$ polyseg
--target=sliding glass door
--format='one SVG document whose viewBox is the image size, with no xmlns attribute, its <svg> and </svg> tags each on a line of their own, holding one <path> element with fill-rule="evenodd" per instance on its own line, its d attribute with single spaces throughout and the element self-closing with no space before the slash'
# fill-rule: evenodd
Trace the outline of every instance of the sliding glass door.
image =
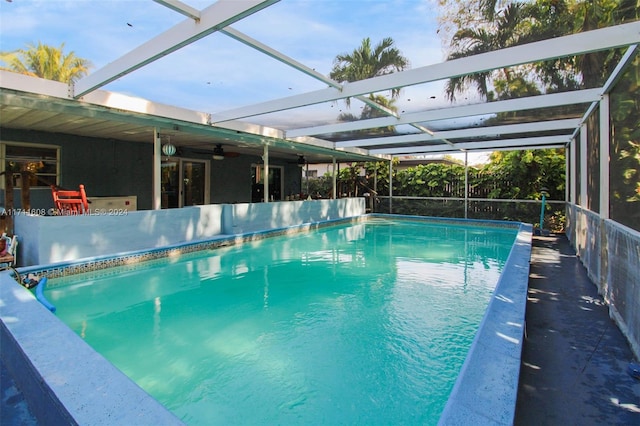
<svg viewBox="0 0 640 426">
<path fill-rule="evenodd" d="M 204 160 L 180 159 L 176 158 L 161 162 L 162 174 L 161 180 L 162 190 L 161 208 L 176 208 L 188 206 L 209 204 L 209 192 L 208 188 L 209 176 L 209 162 Z"/>
<path fill-rule="evenodd" d="M 269 201 L 278 201 L 282 200 L 283 186 L 283 167 L 279 166 L 269 167 L 268 186 L 269 190 Z M 264 202 L 264 165 L 252 165 L 252 196 L 251 198 L 252 202 Z"/>
</svg>

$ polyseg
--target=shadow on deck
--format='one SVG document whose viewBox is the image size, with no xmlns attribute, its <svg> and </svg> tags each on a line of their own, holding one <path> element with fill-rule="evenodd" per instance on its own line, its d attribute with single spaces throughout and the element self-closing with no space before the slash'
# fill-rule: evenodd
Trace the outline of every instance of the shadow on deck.
<svg viewBox="0 0 640 426">
<path fill-rule="evenodd" d="M 552 235 L 545 237 L 535 237 L 533 242 L 526 317 L 526 336 L 523 349 L 518 398 L 516 408 L 515 425 L 640 425 L 640 382 L 626 372 L 630 362 L 634 361 L 629 344 L 609 315 L 608 308 L 564 235 Z"/>
</svg>

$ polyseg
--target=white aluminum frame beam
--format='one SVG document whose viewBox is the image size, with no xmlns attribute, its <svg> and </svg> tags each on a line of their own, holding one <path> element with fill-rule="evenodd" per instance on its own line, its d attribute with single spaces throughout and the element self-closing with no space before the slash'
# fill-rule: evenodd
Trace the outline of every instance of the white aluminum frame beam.
<svg viewBox="0 0 640 426">
<path fill-rule="evenodd" d="M 636 44 L 630 46 L 616 66 L 602 88 L 603 95 L 608 94 L 612 89 L 617 81 L 622 75 L 622 73 L 631 62 L 638 50 L 638 45 Z M 586 122 L 586 121 L 593 111 L 599 104 L 599 101 L 594 101 L 583 115 L 582 122 Z M 580 131 L 579 127 L 574 130 L 574 137 Z"/>
<path fill-rule="evenodd" d="M 264 44 L 241 32 L 231 27 L 227 27 L 220 30 L 220 33 L 224 34 L 268 56 L 293 68 L 315 79 L 323 82 L 330 86 L 342 90 L 342 85 L 290 57 Z"/>
<path fill-rule="evenodd" d="M 638 51 L 638 45 L 634 44 L 628 48 L 623 56 L 616 66 L 607 80 L 603 86 L 603 93 L 608 94 L 612 90 L 616 83 L 622 76 L 623 72 L 630 64 Z"/>
<path fill-rule="evenodd" d="M 395 144 L 399 145 L 418 142 L 436 142 L 446 139 L 486 137 L 508 134 L 551 131 L 556 130 L 572 130 L 581 125 L 581 119 L 564 119 L 562 120 L 555 120 L 518 124 L 478 127 L 446 131 L 437 131 L 432 134 L 415 134 L 345 141 L 337 141 L 335 146 L 342 147 L 369 147 L 383 145 Z"/>
<path fill-rule="evenodd" d="M 275 3 L 280 0 L 245 0 L 241 1 L 227 0 L 221 0 L 201 11 L 199 20 L 186 19 L 168 30 L 148 41 L 100 69 L 77 81 L 75 85 L 73 98 L 78 98 L 146 65 L 177 50 L 248 16 Z"/>
<path fill-rule="evenodd" d="M 311 68 L 288 56 L 264 44 L 241 32 L 231 27 L 220 30 L 220 32 L 246 45 L 259 51 L 264 54 L 301 72 L 338 90 L 342 90 L 343 86 L 342 84 L 331 79 Z M 398 117 L 397 112 L 375 102 L 365 96 L 356 96 L 355 98 L 372 107 L 389 115 Z M 424 128 L 419 130 L 425 131 Z"/>
<path fill-rule="evenodd" d="M 213 114 L 212 119 L 214 123 L 249 117 L 311 105 L 408 86 L 523 64 L 582 54 L 640 43 L 640 21 L 629 23 L 522 45 L 427 66 L 346 84 L 341 91 L 331 87 L 326 89 L 306 93 Z"/>
<path fill-rule="evenodd" d="M 183 15 L 196 21 L 200 20 L 200 11 L 178 0 L 152 0 L 158 3 Z"/>
<path fill-rule="evenodd" d="M 160 136 L 159 129 L 155 126 L 153 129 L 153 161 L 152 184 L 152 209 L 157 210 L 161 209 L 161 193 L 162 195 L 161 176 L 161 159 L 162 153 L 161 149 L 162 143 Z"/>
<path fill-rule="evenodd" d="M 382 127 L 419 122 L 423 122 L 492 114 L 504 112 L 551 107 L 575 104 L 595 102 L 601 100 L 602 89 L 597 88 L 534 96 L 523 98 L 446 108 L 425 111 L 403 115 L 399 120 L 392 117 L 386 117 L 307 128 L 289 130 L 285 133 L 287 138 L 293 137 L 335 133 Z"/>
<path fill-rule="evenodd" d="M 569 147 L 569 153 L 568 157 L 569 163 L 569 168 L 565 171 L 568 181 L 569 181 L 567 186 L 569 189 L 569 201 L 574 204 L 577 204 L 577 167 L 578 163 L 577 154 L 577 144 L 579 143 L 576 139 L 575 133 L 572 138 L 572 141 Z"/>
<path fill-rule="evenodd" d="M 580 193 L 579 206 L 583 207 L 585 210 L 589 210 L 588 190 L 587 192 L 588 184 L 588 136 L 589 130 L 587 124 L 585 123 L 581 126 L 580 137 L 579 161 L 580 167 Z"/>
<path fill-rule="evenodd" d="M 68 84 L 61 82 L 50 80 L 0 69 L 0 88 L 14 91 L 18 91 L 59 98 L 64 99 L 69 99 L 69 89 Z"/>
<path fill-rule="evenodd" d="M 482 152 L 505 151 L 512 151 L 515 149 L 521 149 L 519 150 L 526 149 L 562 149 L 566 148 L 566 144 L 560 144 L 556 145 L 546 145 L 542 146 L 522 147 L 515 148 L 507 146 L 508 147 L 501 147 L 487 148 L 479 149 L 467 150 L 464 152 Z M 454 152 L 452 151 L 446 151 L 442 153 Z"/>
<path fill-rule="evenodd" d="M 478 150 L 500 148 L 504 148 L 525 149 L 544 146 L 563 147 L 570 143 L 571 139 L 571 134 L 566 135 L 537 137 L 510 139 L 485 141 L 479 142 L 462 142 L 456 144 L 452 147 L 448 145 L 442 144 L 426 146 L 417 146 L 401 148 L 390 148 L 369 150 L 371 154 L 390 154 L 395 156 L 400 155 L 415 155 L 440 152 L 466 150 Z"/>
</svg>

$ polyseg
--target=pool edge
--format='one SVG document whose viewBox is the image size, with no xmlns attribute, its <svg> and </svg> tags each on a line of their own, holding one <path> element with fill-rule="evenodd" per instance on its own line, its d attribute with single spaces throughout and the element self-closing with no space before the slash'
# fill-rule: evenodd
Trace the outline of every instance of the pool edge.
<svg viewBox="0 0 640 426">
<path fill-rule="evenodd" d="M 33 294 L 18 284 L 8 272 L 0 273 L 0 310 L 3 363 L 7 361 L 9 369 L 13 376 L 27 373 L 21 380 L 21 388 L 32 407 L 32 393 L 42 393 L 38 397 L 50 399 L 44 413 L 34 413 L 36 417 L 44 415 L 51 419 L 52 413 L 46 410 L 56 410 L 57 415 L 85 424 L 132 421 L 139 424 L 182 424 L 182 422 L 106 360 L 90 348 L 82 339 L 37 301 Z M 531 225 L 499 221 L 473 221 L 457 219 L 371 214 L 329 222 L 358 222 L 380 217 L 407 220 L 421 219 L 441 223 L 454 223 L 519 228 L 518 234 L 472 346 L 439 423 L 443 425 L 456 424 L 467 424 L 475 418 L 481 419 L 480 423 L 511 424 L 514 416 L 524 327 L 524 306 L 526 300 L 532 231 Z M 313 228 L 321 225 L 314 223 L 229 237 L 257 238 L 272 233 L 287 233 L 293 228 L 303 227 Z M 41 350 L 60 340 L 68 341 L 68 347 L 57 355 L 63 362 L 52 364 L 51 350 Z M 77 371 L 83 365 L 97 374 L 98 378 L 92 377 L 88 388 L 83 384 L 75 387 L 68 381 L 81 383 L 88 376 Z M 103 407 L 90 407 L 91 393 L 106 395 Z M 62 356 L 69 353 L 78 354 L 82 357 L 81 365 Z M 498 398 L 490 386 L 503 385 L 502 393 Z M 513 312 L 506 313 L 502 305 L 518 305 Z M 39 325 L 36 333 L 30 333 L 29 321 Z M 88 422 L 86 415 L 97 417 L 100 413 L 102 420 Z M 508 364 L 499 362 L 497 356 L 504 356 Z M 58 325 L 69 331 L 60 334 Z M 126 395 L 131 397 L 117 399 L 115 395 Z M 478 402 L 482 392 L 486 401 Z M 167 247 L 158 250 L 172 250 L 176 247 Z M 486 341 L 479 342 L 481 333 Z M 65 266 L 72 266 L 72 262 L 65 262 Z M 61 376 L 66 380 L 59 384 Z M 92 410 L 94 414 L 87 414 L 87 410 Z"/>
<path fill-rule="evenodd" d="M 39 424 L 75 424 L 86 425 L 97 424 L 184 425 L 178 418 L 83 341 L 79 336 L 37 300 L 33 294 L 16 282 L 9 271 L 3 271 L 0 275 L 0 357 L 17 384 Z"/>
<path fill-rule="evenodd" d="M 514 421 L 525 324 L 525 316 L 533 229 L 531 224 L 521 224 L 515 241 L 504 268 L 464 363 L 437 426 L 481 424 L 512 425 Z"/>
</svg>

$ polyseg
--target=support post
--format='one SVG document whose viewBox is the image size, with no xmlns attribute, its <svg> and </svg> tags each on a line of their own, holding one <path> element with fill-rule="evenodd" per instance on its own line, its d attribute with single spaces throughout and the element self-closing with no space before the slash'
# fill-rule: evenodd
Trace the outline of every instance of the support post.
<svg viewBox="0 0 640 426">
<path fill-rule="evenodd" d="M 157 128 L 154 128 L 153 133 L 153 167 L 152 190 L 153 210 L 157 210 L 161 209 L 161 139 Z"/>
<path fill-rule="evenodd" d="M 5 186 L 5 210 L 10 212 L 4 216 L 5 222 L 5 227 L 4 231 L 13 236 L 13 216 L 15 215 L 11 214 L 14 209 L 14 195 L 13 176 L 13 172 L 9 170 L 5 170 L 4 174 Z"/>
<path fill-rule="evenodd" d="M 306 190 L 305 192 L 307 195 L 308 198 L 311 194 L 309 192 L 309 164 L 307 161 L 305 164 L 305 172 Z"/>
<path fill-rule="evenodd" d="M 577 187 L 576 182 L 577 177 L 576 160 L 577 149 L 576 146 L 577 142 L 575 138 L 571 142 L 568 149 L 566 153 L 567 161 L 566 186 L 568 190 L 568 201 L 571 203 L 576 204 L 576 191 Z"/>
<path fill-rule="evenodd" d="M 263 184 L 264 202 L 267 203 L 269 202 L 269 155 L 268 146 L 269 145 L 265 144 L 263 153 L 264 169 Z"/>
<path fill-rule="evenodd" d="M 375 164 L 374 173 L 374 183 L 373 187 L 374 191 L 371 198 L 371 213 L 375 213 L 375 204 L 378 200 L 378 191 L 377 182 L 378 184 L 377 177 L 377 163 L 378 165 L 377 161 Z"/>
<path fill-rule="evenodd" d="M 587 173 L 588 169 L 587 158 L 587 128 L 586 124 L 582 124 L 580 132 L 580 160 L 579 158 L 580 166 L 580 201 L 579 205 L 586 209 L 588 208 L 587 181 Z"/>
<path fill-rule="evenodd" d="M 335 157 L 332 157 L 333 172 L 332 175 L 332 199 L 336 199 L 337 198 L 336 194 L 337 188 L 337 180 L 336 165 L 336 161 Z"/>
<path fill-rule="evenodd" d="M 599 152 L 600 162 L 599 167 L 600 177 L 599 196 L 600 202 L 599 206 L 600 224 L 600 269 L 599 273 L 600 283 L 599 288 L 604 291 L 603 297 L 607 300 L 611 300 L 611 287 L 608 283 L 608 259 L 609 251 L 607 233 L 607 220 L 610 214 L 610 200 L 609 196 L 610 192 L 610 94 L 604 94 L 599 104 Z"/>
<path fill-rule="evenodd" d="M 600 102 L 599 113 L 599 146 L 600 162 L 599 167 L 600 175 L 599 198 L 600 199 L 599 212 L 602 219 L 609 219 L 610 201 L 609 197 L 610 185 L 609 161 L 610 155 L 610 99 L 608 94 L 604 94 Z"/>
<path fill-rule="evenodd" d="M 23 211 L 31 211 L 30 194 L 30 180 L 32 173 L 27 169 L 28 163 L 22 163 L 21 166 L 20 176 L 21 176 L 20 182 L 21 186 L 21 206 Z"/>
<path fill-rule="evenodd" d="M 469 152 L 465 151 L 465 170 L 464 199 L 464 218 L 467 219 L 468 217 L 468 153 Z"/>
<path fill-rule="evenodd" d="M 393 170 L 393 156 L 389 162 L 389 214 L 392 214 L 392 202 L 393 192 L 392 188 L 393 184 L 393 178 L 392 174 Z"/>
</svg>

